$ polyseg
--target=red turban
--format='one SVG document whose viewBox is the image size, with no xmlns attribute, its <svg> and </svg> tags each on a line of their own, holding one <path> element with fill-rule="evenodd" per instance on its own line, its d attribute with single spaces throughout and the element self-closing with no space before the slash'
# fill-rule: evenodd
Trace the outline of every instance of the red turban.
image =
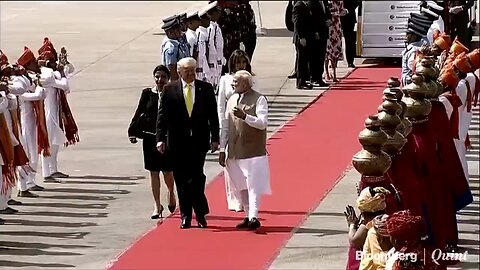
<svg viewBox="0 0 480 270">
<path fill-rule="evenodd" d="M 41 55 L 45 52 L 48 51 L 54 56 L 54 60 L 56 61 L 57 55 L 57 53 L 53 45 L 47 36 L 46 38 L 45 36 L 43 44 L 39 50 L 38 49 L 38 54 Z M 44 60 L 46 60 L 45 58 Z"/>
<path fill-rule="evenodd" d="M 409 242 L 419 242 L 422 237 L 426 235 L 426 227 L 424 219 L 420 216 L 413 216 L 409 210 L 405 210 L 394 213 L 390 215 L 387 221 L 387 230 L 389 235 L 396 240 L 400 241 Z"/>
<path fill-rule="evenodd" d="M 39 57 L 38 56 L 38 60 L 44 60 L 46 61 L 51 60 L 55 61 L 55 57 L 53 53 L 50 51 L 43 51 Z"/>
<path fill-rule="evenodd" d="M 36 60 L 34 55 L 32 51 L 27 47 L 25 45 L 23 54 L 18 58 L 17 63 L 22 66 L 25 66 L 32 62 Z"/>
<path fill-rule="evenodd" d="M 8 65 L 8 59 L 6 55 L 0 50 L 0 67 L 4 65 Z"/>
</svg>

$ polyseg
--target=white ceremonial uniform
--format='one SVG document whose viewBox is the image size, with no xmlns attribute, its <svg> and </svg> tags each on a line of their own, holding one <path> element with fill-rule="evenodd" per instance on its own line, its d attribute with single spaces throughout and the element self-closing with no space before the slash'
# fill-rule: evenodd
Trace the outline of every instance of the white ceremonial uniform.
<svg viewBox="0 0 480 270">
<path fill-rule="evenodd" d="M 65 135 L 60 127 L 59 120 L 59 108 L 58 91 L 64 91 L 68 94 L 69 87 L 67 78 L 57 79 L 53 70 L 46 67 L 41 67 L 41 83 L 45 90 L 45 113 L 47 129 L 50 145 L 50 156 L 46 157 L 41 154 L 43 177 L 50 177 L 53 173 L 58 172 L 57 163 L 57 157 L 60 145 L 62 145 L 67 142 Z"/>
<path fill-rule="evenodd" d="M 189 29 L 187 29 L 186 33 L 185 33 L 188 45 L 189 45 L 190 53 L 191 56 L 193 56 L 194 50 L 194 46 L 196 45 L 197 41 L 197 35 L 196 31 Z"/>
<path fill-rule="evenodd" d="M 197 79 L 209 82 L 210 72 L 210 70 L 207 59 L 207 49 L 208 33 L 207 28 L 203 27 L 204 26 L 199 26 L 196 31 L 197 43 L 198 48 L 197 71 Z"/>
<path fill-rule="evenodd" d="M 37 134 L 36 115 L 33 106 L 33 101 L 43 100 L 45 97 L 45 92 L 44 88 L 39 86 L 37 87 L 33 84 L 25 77 L 19 75 L 18 80 L 25 80 L 30 90 L 18 97 L 18 99 L 20 110 L 20 118 L 22 125 L 21 124 L 20 140 L 27 156 L 31 167 L 36 171 L 38 167 L 38 149 Z M 36 185 L 35 180 L 36 172 L 26 172 L 22 170 L 19 171 L 20 181 L 20 190 L 24 191 Z M 26 178 L 26 182 L 21 180 Z"/>
<path fill-rule="evenodd" d="M 211 21 L 209 29 L 211 27 L 214 34 L 214 41 L 216 52 L 216 61 L 215 66 L 216 64 L 215 79 L 215 85 L 219 86 L 218 85 L 222 72 L 223 65 L 227 64 L 226 63 L 226 60 L 224 56 L 224 41 L 222 31 L 217 22 L 215 22 Z"/>
<path fill-rule="evenodd" d="M 261 194 L 271 194 L 269 165 L 268 156 L 266 155 L 242 159 L 232 159 L 228 158 L 228 142 L 229 118 L 232 117 L 230 113 L 236 105 L 241 95 L 235 93 L 227 101 L 225 116 L 222 120 L 222 127 L 220 133 L 220 147 L 221 151 L 226 148 L 227 155 L 226 166 L 234 192 L 241 195 L 244 206 L 248 205 L 250 209 L 244 209 L 249 211 L 248 214 L 249 220 L 258 215 L 258 205 Z M 261 130 L 265 130 L 268 125 L 268 102 L 264 96 L 260 96 L 256 103 L 256 116 L 246 114 L 245 123 L 254 128 Z M 245 200 L 245 197 L 248 197 L 248 204 Z"/>
<path fill-rule="evenodd" d="M 207 37 L 208 43 L 206 43 L 206 47 L 207 53 L 206 53 L 209 70 L 208 74 L 207 81 L 213 85 L 216 86 L 216 78 L 217 54 L 217 50 L 215 46 L 215 32 L 211 24 L 207 29 Z"/>
</svg>

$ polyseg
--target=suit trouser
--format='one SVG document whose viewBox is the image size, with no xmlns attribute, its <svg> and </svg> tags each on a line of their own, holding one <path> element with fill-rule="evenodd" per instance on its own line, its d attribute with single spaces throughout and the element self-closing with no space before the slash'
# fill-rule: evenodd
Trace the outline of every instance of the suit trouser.
<svg viewBox="0 0 480 270">
<path fill-rule="evenodd" d="M 345 49 L 346 59 L 348 64 L 354 64 L 354 60 L 356 52 L 356 33 L 354 30 L 355 25 L 355 21 L 349 18 L 343 18 L 342 16 L 341 23 L 343 34 L 345 41 Z"/>
<path fill-rule="evenodd" d="M 60 145 L 51 145 L 50 148 L 50 156 L 45 157 L 42 152 L 40 156 L 42 165 L 42 173 L 44 178 L 48 177 L 57 172 L 58 172 L 57 161 L 58 154 Z"/>
<path fill-rule="evenodd" d="M 244 41 L 245 50 L 251 61 L 256 47 L 257 39 L 256 33 L 255 32 L 251 34 L 250 34 L 248 38 Z"/>
<path fill-rule="evenodd" d="M 450 16 L 450 35 L 452 40 L 454 40 L 457 36 L 459 40 L 459 41 L 468 48 L 470 47 L 470 42 L 468 24 L 468 19 L 469 21 L 468 15 L 462 12 L 459 16 Z"/>
<path fill-rule="evenodd" d="M 327 43 L 328 37 L 328 33 L 320 33 L 320 39 L 311 41 L 312 48 L 311 67 L 311 73 L 312 81 L 319 82 L 323 80 L 322 78 L 324 71 L 324 64 L 326 56 Z"/>
<path fill-rule="evenodd" d="M 295 44 L 297 57 L 296 58 L 296 70 L 297 76 L 296 83 L 297 87 L 303 85 L 308 81 L 310 81 L 310 73 L 311 53 L 310 51 L 311 47 L 309 44 L 310 41 L 307 41 L 307 46 L 302 46 L 298 40 Z"/>
<path fill-rule="evenodd" d="M 204 173 L 204 166 L 206 155 L 206 151 L 191 151 L 185 156 L 176 157 L 175 166 L 173 172 L 178 195 L 181 214 L 182 218 L 191 219 L 192 217 L 192 207 L 197 217 L 198 216 L 206 216 L 209 212 L 209 208 L 207 199 L 205 195 L 205 191 L 206 177 Z"/>
</svg>

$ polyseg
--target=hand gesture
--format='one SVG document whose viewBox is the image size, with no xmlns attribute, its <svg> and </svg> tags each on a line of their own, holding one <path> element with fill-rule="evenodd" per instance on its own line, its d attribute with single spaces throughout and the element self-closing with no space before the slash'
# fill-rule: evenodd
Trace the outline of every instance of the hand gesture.
<svg viewBox="0 0 480 270">
<path fill-rule="evenodd" d="M 157 149 L 160 153 L 164 154 L 162 153 L 165 153 L 165 143 L 161 142 L 160 142 L 158 143 L 157 144 Z"/>
<path fill-rule="evenodd" d="M 315 35 L 315 40 L 319 40 L 320 38 L 320 36 L 318 32 L 316 32 Z"/>
<path fill-rule="evenodd" d="M 347 205 L 346 210 L 344 213 L 345 216 L 347 221 L 348 226 L 352 225 L 353 224 L 358 224 L 359 220 L 359 219 L 356 215 L 354 208 L 350 205 Z"/>
<path fill-rule="evenodd" d="M 217 142 L 212 142 L 211 145 L 211 153 L 213 153 L 217 151 L 219 147 L 219 143 Z"/>
<path fill-rule="evenodd" d="M 301 46 L 306 47 L 307 43 L 305 38 L 301 38 L 303 39 L 300 39 L 300 42 Z"/>
<path fill-rule="evenodd" d="M 137 141 L 136 137 L 129 137 L 130 143 L 135 144 L 137 143 Z"/>
<path fill-rule="evenodd" d="M 226 156 L 225 152 L 220 152 L 219 157 L 219 162 L 220 166 L 225 167 L 226 165 Z"/>
<path fill-rule="evenodd" d="M 242 109 L 238 107 L 234 107 L 233 109 L 233 113 L 235 116 L 244 120 L 246 116 L 246 114 L 243 109 Z"/>
<path fill-rule="evenodd" d="M 463 11 L 463 7 L 461 6 L 455 6 L 451 8 L 450 7 L 449 13 L 456 14 L 461 13 L 459 12 Z"/>
</svg>

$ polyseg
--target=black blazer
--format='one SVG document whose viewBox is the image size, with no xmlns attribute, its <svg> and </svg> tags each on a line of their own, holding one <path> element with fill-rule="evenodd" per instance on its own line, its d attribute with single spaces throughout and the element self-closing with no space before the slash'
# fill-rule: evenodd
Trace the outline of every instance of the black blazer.
<svg viewBox="0 0 480 270">
<path fill-rule="evenodd" d="M 171 153 L 176 156 L 191 153 L 192 150 L 201 151 L 209 151 L 211 142 L 219 142 L 219 123 L 216 100 L 212 84 L 195 79 L 195 97 L 193 109 L 191 117 L 189 117 L 185 102 L 183 91 L 182 81 L 178 80 L 169 83 L 165 88 L 160 101 L 157 120 L 157 142 L 164 142 Z"/>
<path fill-rule="evenodd" d="M 292 14 L 292 19 L 294 26 L 294 34 L 293 39 L 294 43 L 298 43 L 300 39 L 304 39 L 308 40 L 312 39 L 315 32 L 313 19 L 312 14 L 310 7 L 306 5 L 303 1 L 296 1 L 293 7 Z"/>
<path fill-rule="evenodd" d="M 344 16 L 341 17 L 342 21 L 342 23 L 346 23 L 355 24 L 357 21 L 356 15 L 355 11 L 358 6 L 359 8 L 359 2 L 362 0 L 344 0 L 344 8 L 348 10 L 349 13 Z"/>
</svg>

